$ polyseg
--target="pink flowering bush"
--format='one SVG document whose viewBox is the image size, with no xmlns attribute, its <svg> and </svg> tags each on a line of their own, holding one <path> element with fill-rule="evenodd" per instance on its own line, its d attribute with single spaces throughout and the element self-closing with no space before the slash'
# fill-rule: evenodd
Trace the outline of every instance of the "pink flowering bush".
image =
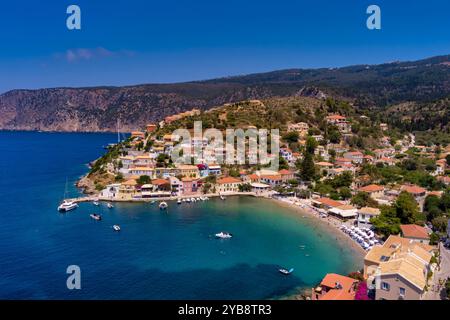
<svg viewBox="0 0 450 320">
<path fill-rule="evenodd" d="M 369 300 L 368 294 L 368 290 L 367 285 L 365 281 L 361 281 L 360 283 L 359 281 L 358 287 L 356 291 L 355 298 L 355 300 Z"/>
</svg>

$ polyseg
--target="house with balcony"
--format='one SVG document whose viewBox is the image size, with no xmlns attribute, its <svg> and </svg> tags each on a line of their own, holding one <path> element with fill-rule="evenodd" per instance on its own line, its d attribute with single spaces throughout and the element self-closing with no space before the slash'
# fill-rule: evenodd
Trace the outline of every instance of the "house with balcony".
<svg viewBox="0 0 450 320">
<path fill-rule="evenodd" d="M 372 224 L 369 219 L 379 216 L 381 212 L 380 209 L 376 208 L 368 207 L 364 207 L 357 210 L 358 217 L 357 218 L 357 226 L 360 228 L 372 228 Z"/>
</svg>

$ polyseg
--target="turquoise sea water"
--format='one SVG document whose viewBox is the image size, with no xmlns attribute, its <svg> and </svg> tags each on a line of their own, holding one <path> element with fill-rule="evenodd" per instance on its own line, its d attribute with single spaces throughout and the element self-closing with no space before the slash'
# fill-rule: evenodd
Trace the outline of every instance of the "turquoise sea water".
<svg viewBox="0 0 450 320">
<path fill-rule="evenodd" d="M 107 134 L 70 134 L 52 133 L 0 132 L 0 294 L 1 299 L 259 299 L 276 298 L 314 285 L 328 272 L 347 273 L 356 269 L 356 259 L 350 250 L 343 248 L 327 230 L 287 208 L 283 208 L 271 201 L 244 197 L 228 197 L 225 202 L 215 198 L 209 201 L 178 205 L 170 201 L 168 212 L 161 212 L 156 205 L 144 204 L 119 203 L 111 210 L 102 204 L 99 208 L 85 202 L 77 209 L 66 214 L 59 214 L 56 208 L 63 195 L 67 176 L 70 184 L 70 196 L 75 196 L 80 192 L 72 185 L 87 169 L 86 163 L 103 153 L 102 146 L 115 141 L 115 136 Z M 81 290 L 68 290 L 66 286 L 66 267 L 77 264 L 81 269 Z M 222 230 L 232 232 L 234 237 L 228 240 L 217 240 L 211 235 Z M 277 272 L 279 266 L 296 269 L 291 276 L 283 276 Z M 104 220 L 97 222 L 89 218 L 89 213 L 101 213 Z M 123 230 L 119 233 L 112 232 L 112 224 L 119 224 Z"/>
</svg>

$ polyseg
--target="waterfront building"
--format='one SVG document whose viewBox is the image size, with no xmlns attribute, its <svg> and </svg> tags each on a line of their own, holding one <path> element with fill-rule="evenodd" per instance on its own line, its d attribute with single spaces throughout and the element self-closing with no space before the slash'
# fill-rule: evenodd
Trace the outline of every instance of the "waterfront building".
<svg viewBox="0 0 450 320">
<path fill-rule="evenodd" d="M 358 209 L 357 213 L 358 213 L 357 223 L 359 228 L 372 228 L 372 224 L 369 219 L 379 216 L 381 212 L 380 209 L 376 208 L 368 207 L 364 207 L 359 209 Z"/>
<path fill-rule="evenodd" d="M 270 185 L 265 184 L 256 182 L 253 182 L 249 185 L 251 185 L 251 191 L 257 195 L 262 195 L 266 193 L 270 190 Z"/>
<path fill-rule="evenodd" d="M 311 300 L 354 300 L 359 281 L 355 279 L 337 274 L 331 273 L 325 276 L 321 282 L 317 287 L 312 289 L 312 293 Z"/>
<path fill-rule="evenodd" d="M 199 189 L 199 181 L 197 178 L 189 177 L 184 177 L 181 179 L 182 185 L 182 194 L 185 195 L 192 195 L 197 193 Z"/>
<path fill-rule="evenodd" d="M 391 235 L 383 245 L 375 245 L 366 255 L 364 259 L 364 277 L 367 281 L 368 285 L 371 290 L 375 290 L 375 298 L 378 300 L 395 300 L 399 299 L 418 300 L 422 298 L 426 287 L 428 275 L 435 268 L 430 263 L 434 249 L 432 246 L 414 241 L 413 240 Z"/>
<path fill-rule="evenodd" d="M 263 183 L 268 184 L 273 187 L 280 185 L 283 182 L 282 177 L 280 174 L 275 174 L 273 175 L 261 175 L 260 177 L 260 181 Z"/>
<path fill-rule="evenodd" d="M 239 185 L 241 185 L 242 181 L 236 178 L 232 177 L 224 177 L 222 178 L 217 180 L 216 184 L 216 188 L 217 192 L 221 193 L 234 192 L 238 192 L 239 190 Z"/>
</svg>

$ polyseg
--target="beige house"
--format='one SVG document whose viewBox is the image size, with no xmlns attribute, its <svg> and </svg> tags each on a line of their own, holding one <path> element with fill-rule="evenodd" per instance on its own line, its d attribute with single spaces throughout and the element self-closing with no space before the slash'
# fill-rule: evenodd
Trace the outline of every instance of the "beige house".
<svg viewBox="0 0 450 320">
<path fill-rule="evenodd" d="M 416 242 L 412 240 L 396 236 L 391 235 L 383 245 L 376 245 L 367 253 L 364 259 L 364 278 L 367 280 L 369 288 L 375 289 L 375 296 L 377 300 L 387 300 L 408 299 L 412 300 L 421 299 L 423 295 L 427 281 L 428 272 L 430 271 L 430 263 L 434 248 L 428 245 Z"/>
<path fill-rule="evenodd" d="M 359 192 L 363 192 L 368 193 L 371 197 L 371 198 L 376 200 L 377 199 L 383 197 L 384 193 L 384 187 L 379 185 L 371 184 L 358 189 Z"/>
<path fill-rule="evenodd" d="M 223 177 L 225 178 L 218 179 L 216 183 L 216 191 L 220 193 L 235 192 L 239 192 L 239 187 L 242 183 L 243 182 L 239 179 L 232 177 Z"/>
<path fill-rule="evenodd" d="M 126 181 L 121 183 L 118 189 L 117 198 L 125 200 L 130 199 L 134 198 L 133 197 L 136 193 L 136 189 L 137 183 L 135 179 L 130 179 Z"/>
</svg>

